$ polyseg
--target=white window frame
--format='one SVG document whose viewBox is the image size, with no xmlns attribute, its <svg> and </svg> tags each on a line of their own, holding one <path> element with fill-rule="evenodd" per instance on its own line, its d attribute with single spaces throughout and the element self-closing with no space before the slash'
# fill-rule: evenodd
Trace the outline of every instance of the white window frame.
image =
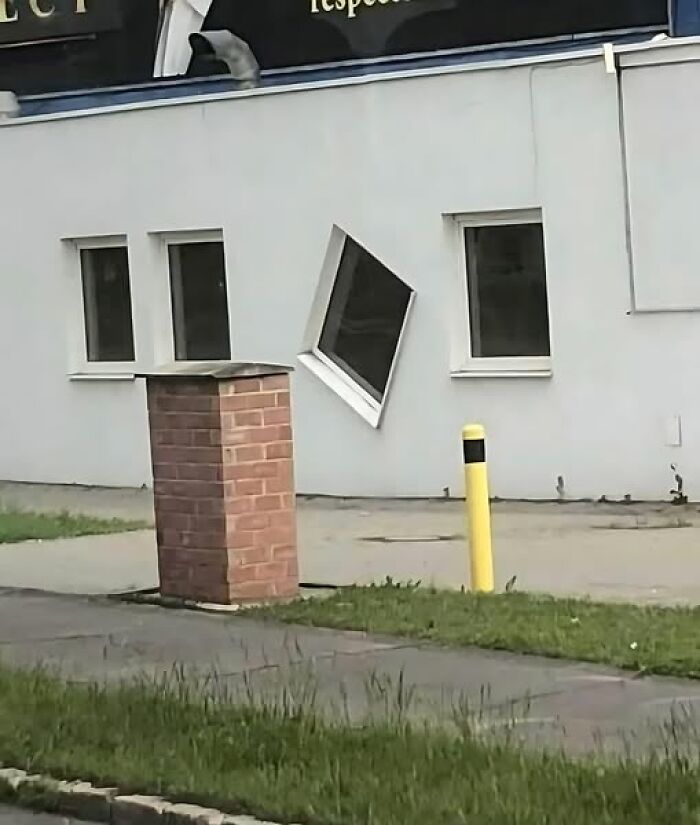
<svg viewBox="0 0 700 825">
<path fill-rule="evenodd" d="M 552 373 L 552 356 L 551 307 L 549 293 L 545 222 L 542 208 L 506 210 L 494 212 L 466 213 L 451 215 L 455 229 L 457 273 L 453 319 L 451 374 L 453 378 L 470 377 L 550 377 Z M 523 225 L 524 224 L 537 224 L 542 226 L 545 239 L 545 273 L 550 324 L 549 332 L 550 356 L 474 357 L 472 353 L 469 284 L 469 266 L 465 236 L 465 230 L 478 227 Z"/>
<path fill-rule="evenodd" d="M 223 229 L 166 230 L 149 232 L 149 236 L 154 243 L 157 263 L 157 270 L 161 275 L 156 286 L 156 307 L 160 307 L 154 314 L 154 332 L 155 360 L 157 364 L 174 363 L 176 359 L 175 340 L 175 327 L 169 247 L 185 244 L 206 243 L 220 243 L 223 247 L 226 284 L 228 331 L 231 356 L 232 360 L 234 346 L 232 330 L 231 289 L 228 253 Z M 194 362 L 185 360 L 177 363 L 185 364 Z"/>
<path fill-rule="evenodd" d="M 304 337 L 302 350 L 297 359 L 371 426 L 376 429 L 380 427 L 386 407 L 416 294 L 414 288 L 401 278 L 411 292 L 398 338 L 382 399 L 378 401 L 337 364 L 319 349 L 319 344 L 347 237 L 355 240 L 355 236 L 334 224 L 332 230 Z M 396 270 L 377 258 L 394 275 Z M 363 246 L 357 239 L 355 242 Z"/>
<path fill-rule="evenodd" d="M 139 334 L 135 311 L 132 255 L 128 235 L 119 234 L 66 238 L 62 239 L 69 286 L 68 293 L 67 329 L 69 370 L 68 375 L 71 380 L 135 380 L 135 376 L 140 368 L 140 349 Z M 126 249 L 128 257 L 132 332 L 134 344 L 134 360 L 121 362 L 117 361 L 88 361 L 86 319 L 84 302 L 83 277 L 81 254 L 82 250 L 109 248 L 118 247 Z"/>
</svg>

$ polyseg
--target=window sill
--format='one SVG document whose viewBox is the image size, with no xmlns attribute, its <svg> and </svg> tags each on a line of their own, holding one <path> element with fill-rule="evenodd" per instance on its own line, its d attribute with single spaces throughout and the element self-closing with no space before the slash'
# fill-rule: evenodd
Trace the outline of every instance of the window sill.
<svg viewBox="0 0 700 825">
<path fill-rule="evenodd" d="M 118 381 L 123 382 L 136 380 L 136 376 L 134 372 L 96 372 L 80 372 L 70 373 L 68 376 L 69 381 L 73 382 L 94 381 Z"/>
<path fill-rule="evenodd" d="M 350 380 L 328 365 L 312 352 L 305 352 L 298 355 L 298 360 L 367 422 L 375 429 L 379 428 L 382 411 L 381 407 L 370 404 L 359 390 L 354 387 Z"/>
<path fill-rule="evenodd" d="M 450 372 L 451 378 L 456 379 L 504 378 L 526 378 L 549 379 L 554 375 L 552 369 L 525 370 L 501 370 L 497 369 L 493 370 L 473 370 L 465 369 Z"/>
</svg>

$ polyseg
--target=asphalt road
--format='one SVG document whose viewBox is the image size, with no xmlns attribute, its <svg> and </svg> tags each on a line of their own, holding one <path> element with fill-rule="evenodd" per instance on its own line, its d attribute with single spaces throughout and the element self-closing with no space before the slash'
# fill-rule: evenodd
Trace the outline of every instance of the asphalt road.
<svg viewBox="0 0 700 825">
<path fill-rule="evenodd" d="M 485 730 L 511 730 L 528 742 L 566 748 L 572 752 L 626 749 L 631 743 L 643 753 L 666 742 L 665 727 L 673 707 L 700 711 L 700 686 L 699 682 L 658 678 L 640 678 L 605 667 L 470 649 L 449 649 L 409 640 L 257 622 L 234 616 L 210 615 L 102 600 L 0 590 L 0 654 L 8 666 L 31 667 L 41 664 L 77 681 L 120 681 L 136 678 L 172 678 L 173 666 L 185 665 L 186 674 L 201 684 L 202 676 L 214 671 L 218 677 L 212 685 L 226 688 L 230 695 L 246 703 L 249 690 L 274 703 L 283 695 L 303 698 L 313 686 L 317 711 L 336 715 L 339 709 L 357 720 L 393 711 L 392 698 L 399 684 L 411 686 L 405 709 L 414 719 L 454 723 L 455 708 L 469 707 L 477 714 L 474 723 Z"/>
<path fill-rule="evenodd" d="M 76 820 L 64 817 L 42 814 L 36 814 L 29 812 L 4 806 L 0 806 L 0 825 L 91 825 L 91 823 L 80 823 Z"/>
</svg>

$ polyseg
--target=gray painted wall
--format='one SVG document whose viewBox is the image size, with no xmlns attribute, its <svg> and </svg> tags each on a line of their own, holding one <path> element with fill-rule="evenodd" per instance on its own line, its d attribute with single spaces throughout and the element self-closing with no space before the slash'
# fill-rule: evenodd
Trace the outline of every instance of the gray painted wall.
<svg viewBox="0 0 700 825">
<path fill-rule="evenodd" d="M 597 55 L 575 60 L 393 79 L 13 124 L 0 128 L 3 165 L 0 211 L 0 349 L 5 355 L 0 414 L 0 478 L 136 486 L 150 479 L 144 393 L 141 381 L 69 380 L 80 332 L 78 273 L 63 237 L 126 234 L 129 239 L 139 367 L 165 361 L 171 345 L 166 305 L 167 273 L 154 232 L 222 228 L 225 236 L 234 358 L 292 363 L 299 352 L 333 223 L 340 225 L 416 289 L 417 295 L 381 428 L 376 431 L 302 365 L 294 376 L 298 487 L 301 491 L 343 495 L 422 496 L 461 492 L 460 428 L 467 421 L 481 421 L 488 427 L 492 492 L 503 497 L 556 497 L 557 476 L 564 476 L 568 496 L 667 498 L 672 479 L 669 463 L 677 461 L 692 493 L 700 496 L 700 387 L 697 380 L 700 318 L 693 313 L 630 314 L 631 296 L 617 82 Z M 623 82 L 638 300 L 647 308 L 700 305 L 694 210 L 700 175 L 695 139 L 700 127 L 700 64 L 624 70 Z M 552 378 L 451 378 L 450 357 L 454 310 L 460 295 L 455 228 L 448 213 L 542 207 L 545 221 L 553 364 Z M 681 415 L 683 446 L 667 445 L 667 423 Z"/>
</svg>

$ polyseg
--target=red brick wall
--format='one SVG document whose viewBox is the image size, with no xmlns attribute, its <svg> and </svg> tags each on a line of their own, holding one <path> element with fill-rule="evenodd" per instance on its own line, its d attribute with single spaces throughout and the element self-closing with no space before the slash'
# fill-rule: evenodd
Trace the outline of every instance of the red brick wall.
<svg viewBox="0 0 700 825">
<path fill-rule="evenodd" d="M 298 573 L 289 375 L 274 375 L 257 378 L 224 379 L 196 378 L 148 378 L 148 397 L 161 594 L 216 603 L 287 597 L 298 593 Z"/>
</svg>

